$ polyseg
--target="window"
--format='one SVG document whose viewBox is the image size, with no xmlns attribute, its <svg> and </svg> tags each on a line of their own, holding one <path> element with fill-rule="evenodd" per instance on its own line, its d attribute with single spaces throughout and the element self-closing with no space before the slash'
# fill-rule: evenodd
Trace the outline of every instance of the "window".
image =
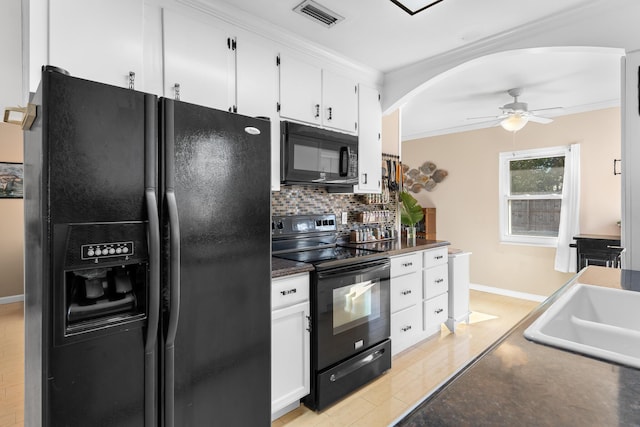
<svg viewBox="0 0 640 427">
<path fill-rule="evenodd" d="M 560 222 L 565 172 L 565 162 L 570 146 L 500 153 L 500 222 L 502 242 L 549 246 L 556 246 Z"/>
</svg>

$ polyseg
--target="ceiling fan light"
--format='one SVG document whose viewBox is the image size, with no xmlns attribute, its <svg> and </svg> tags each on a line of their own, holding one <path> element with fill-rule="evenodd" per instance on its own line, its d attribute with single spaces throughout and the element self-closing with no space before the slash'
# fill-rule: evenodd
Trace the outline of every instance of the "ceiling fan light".
<svg viewBox="0 0 640 427">
<path fill-rule="evenodd" d="M 515 132 L 520 130 L 526 125 L 528 121 L 527 117 L 520 114 L 513 114 L 501 121 L 500 124 L 504 129 L 508 131 Z"/>
</svg>

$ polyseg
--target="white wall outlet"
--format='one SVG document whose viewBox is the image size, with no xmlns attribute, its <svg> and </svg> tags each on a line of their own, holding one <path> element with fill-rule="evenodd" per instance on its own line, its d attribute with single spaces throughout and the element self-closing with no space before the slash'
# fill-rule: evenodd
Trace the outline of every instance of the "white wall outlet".
<svg viewBox="0 0 640 427">
<path fill-rule="evenodd" d="M 348 212 L 342 212 L 341 215 L 341 224 L 347 224 L 347 216 Z"/>
</svg>

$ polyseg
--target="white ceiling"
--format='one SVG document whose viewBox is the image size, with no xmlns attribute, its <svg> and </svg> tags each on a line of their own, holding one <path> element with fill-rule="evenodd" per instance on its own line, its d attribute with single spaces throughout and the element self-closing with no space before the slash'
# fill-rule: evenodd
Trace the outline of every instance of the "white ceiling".
<svg viewBox="0 0 640 427">
<path fill-rule="evenodd" d="M 389 0 L 315 0 L 345 18 L 330 29 L 292 11 L 302 0 L 203 0 L 211 4 L 223 4 L 230 9 L 237 8 L 261 21 L 274 25 L 290 34 L 307 40 L 327 50 L 385 74 L 385 86 L 387 75 L 401 72 L 414 64 L 477 45 L 497 36 L 509 37 L 524 28 L 556 21 L 558 16 L 570 17 L 577 12 L 606 4 L 601 0 L 547 0 L 525 1 L 501 0 L 445 0 L 411 17 Z M 402 128 L 403 140 L 488 126 L 466 119 L 470 117 L 498 115 L 499 107 L 513 100 L 506 92 L 509 88 L 520 87 L 524 89 L 520 101 L 529 103 L 530 110 L 559 106 L 564 107 L 563 114 L 618 105 L 620 97 L 620 58 L 624 49 L 608 49 L 559 48 L 512 51 L 487 56 L 465 63 L 430 80 L 402 102 Z M 632 0 L 616 0 L 617 8 L 611 5 L 609 9 L 616 10 L 632 4 Z"/>
</svg>

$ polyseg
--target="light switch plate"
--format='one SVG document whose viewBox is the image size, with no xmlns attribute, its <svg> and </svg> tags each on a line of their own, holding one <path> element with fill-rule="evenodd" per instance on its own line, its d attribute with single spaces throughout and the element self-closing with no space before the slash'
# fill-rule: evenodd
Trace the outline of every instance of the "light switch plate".
<svg viewBox="0 0 640 427">
<path fill-rule="evenodd" d="M 349 213 L 345 212 L 342 212 L 341 215 L 341 222 L 342 224 L 346 224 L 347 222 L 347 214 Z"/>
</svg>

